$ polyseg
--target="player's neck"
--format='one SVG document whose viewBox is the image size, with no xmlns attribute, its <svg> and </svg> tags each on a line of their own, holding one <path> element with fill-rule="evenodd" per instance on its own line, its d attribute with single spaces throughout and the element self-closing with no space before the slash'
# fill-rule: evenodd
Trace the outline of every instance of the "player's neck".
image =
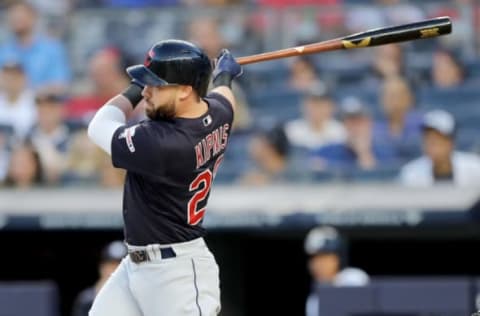
<svg viewBox="0 0 480 316">
<path fill-rule="evenodd" d="M 176 116 L 180 118 L 196 118 L 200 117 L 205 114 L 208 110 L 208 105 L 203 99 L 199 99 L 197 100 L 189 100 L 184 102 L 177 107 L 177 114 Z"/>
</svg>

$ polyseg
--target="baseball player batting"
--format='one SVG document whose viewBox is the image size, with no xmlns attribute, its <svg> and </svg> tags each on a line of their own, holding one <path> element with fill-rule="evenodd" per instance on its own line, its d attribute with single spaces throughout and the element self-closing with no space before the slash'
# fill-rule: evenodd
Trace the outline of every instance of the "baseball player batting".
<svg viewBox="0 0 480 316">
<path fill-rule="evenodd" d="M 213 90 L 206 94 L 212 72 L 211 62 L 201 49 L 189 42 L 177 40 L 165 40 L 154 45 L 148 52 L 143 65 L 132 66 L 126 69 L 132 80 L 126 90 L 108 101 L 95 115 L 88 127 L 89 138 L 110 155 L 114 166 L 128 170 L 124 187 L 123 205 L 124 231 L 128 254 L 97 295 L 89 314 L 93 316 L 142 316 L 217 315 L 220 310 L 219 271 L 215 260 L 204 241 L 205 230 L 202 225 L 211 186 L 227 145 L 235 109 L 235 100 L 230 87 L 232 80 L 242 74 L 241 67 L 227 50 L 222 50 L 213 73 Z M 126 125 L 126 119 L 143 98 L 146 102 L 146 115 L 150 118 L 134 125 Z"/>
</svg>

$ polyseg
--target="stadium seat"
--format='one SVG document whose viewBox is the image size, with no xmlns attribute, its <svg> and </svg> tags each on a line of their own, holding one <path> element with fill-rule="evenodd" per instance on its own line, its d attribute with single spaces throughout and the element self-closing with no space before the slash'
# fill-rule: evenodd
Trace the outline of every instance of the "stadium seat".
<svg viewBox="0 0 480 316">
<path fill-rule="evenodd" d="M 441 89 L 432 87 L 428 88 L 420 89 L 417 94 L 417 102 L 421 107 L 428 108 L 437 107 L 452 108 L 460 106 L 463 104 L 472 104 L 479 101 L 480 95 L 480 91 L 476 85 L 465 85 L 455 88 Z"/>
<path fill-rule="evenodd" d="M 377 302 L 379 311 L 395 313 L 417 313 L 421 315 L 468 315 L 471 309 L 470 292 L 470 280 L 466 278 L 393 278 L 389 279 L 379 279 L 372 281 L 377 290 Z"/>
<path fill-rule="evenodd" d="M 371 286 L 364 287 L 319 287 L 317 291 L 319 299 L 319 315 L 338 316 L 350 316 L 360 314 L 367 314 L 375 312 L 375 289 Z"/>
<path fill-rule="evenodd" d="M 0 283 L 0 316 L 24 316 L 28 315 L 43 316 L 55 316 L 59 315 L 59 297 L 57 287 L 54 283 L 47 281 L 42 282 L 4 282 Z"/>
<path fill-rule="evenodd" d="M 373 278 L 369 286 L 361 287 L 334 287 L 326 286 L 318 287 L 317 292 L 319 303 L 320 315 L 339 316 L 416 316 L 433 315 L 440 316 L 469 315 L 473 308 L 472 295 L 472 284 L 469 278 L 456 278 L 411 277 L 407 278 Z M 476 293 L 480 292 L 480 280 L 477 284 Z"/>
<path fill-rule="evenodd" d="M 256 119 L 260 118 L 278 121 L 284 121 L 294 119 L 300 116 L 299 107 L 302 98 L 301 94 L 295 91 L 265 91 L 260 93 L 251 94 L 249 98 L 249 103 L 251 107 L 252 116 Z"/>
<path fill-rule="evenodd" d="M 263 89 L 272 90 L 271 87 L 285 85 L 286 82 L 289 75 L 289 69 L 284 61 L 272 61 L 269 62 L 254 64 L 244 67 L 244 75 L 240 79 L 243 85 L 248 91 L 252 91 L 254 93 Z"/>
</svg>

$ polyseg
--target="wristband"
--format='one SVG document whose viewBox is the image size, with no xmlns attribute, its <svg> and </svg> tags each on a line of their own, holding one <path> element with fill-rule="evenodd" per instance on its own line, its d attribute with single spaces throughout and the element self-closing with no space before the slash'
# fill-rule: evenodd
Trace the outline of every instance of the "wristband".
<svg viewBox="0 0 480 316">
<path fill-rule="evenodd" d="M 142 93 L 143 88 L 137 84 L 135 83 L 131 83 L 121 94 L 127 98 L 130 102 L 131 104 L 134 109 L 143 98 Z"/>
<path fill-rule="evenodd" d="M 213 86 L 215 87 L 224 86 L 228 86 L 230 89 L 231 87 L 231 86 L 233 78 L 231 74 L 227 72 L 223 72 L 219 74 L 213 79 Z"/>
</svg>

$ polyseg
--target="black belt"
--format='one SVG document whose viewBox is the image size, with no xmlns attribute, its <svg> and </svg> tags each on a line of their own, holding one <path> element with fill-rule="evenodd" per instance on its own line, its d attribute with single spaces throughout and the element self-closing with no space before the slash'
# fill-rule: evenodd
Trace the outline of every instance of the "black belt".
<svg viewBox="0 0 480 316">
<path fill-rule="evenodd" d="M 133 251 L 129 251 L 129 256 L 132 261 L 137 264 L 143 262 L 148 261 L 152 260 L 151 259 L 147 251 L 148 250 L 135 250 Z M 165 248 L 160 248 L 161 259 L 165 259 L 172 258 L 176 257 L 176 254 L 172 247 L 167 247 Z"/>
</svg>

